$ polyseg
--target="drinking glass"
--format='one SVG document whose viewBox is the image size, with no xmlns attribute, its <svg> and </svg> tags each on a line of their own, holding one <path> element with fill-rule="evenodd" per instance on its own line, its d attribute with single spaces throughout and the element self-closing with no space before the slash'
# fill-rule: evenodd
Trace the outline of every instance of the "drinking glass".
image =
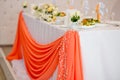
<svg viewBox="0 0 120 80">
<path fill-rule="evenodd" d="M 110 20 L 112 20 L 113 21 L 115 16 L 115 12 L 111 12 L 111 16 Z"/>
</svg>

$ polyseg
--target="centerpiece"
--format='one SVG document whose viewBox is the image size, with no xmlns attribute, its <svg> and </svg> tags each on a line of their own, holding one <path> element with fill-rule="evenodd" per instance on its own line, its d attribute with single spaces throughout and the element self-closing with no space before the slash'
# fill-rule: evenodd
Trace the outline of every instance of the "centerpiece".
<svg viewBox="0 0 120 80">
<path fill-rule="evenodd" d="M 80 12 L 78 11 L 76 11 L 70 14 L 71 25 L 71 28 L 77 28 L 78 24 L 78 22 L 80 19 Z"/>
<path fill-rule="evenodd" d="M 84 29 L 91 28 L 92 28 L 96 26 L 96 24 L 100 23 L 99 20 L 92 18 L 83 18 L 85 19 L 81 20 L 80 24 L 79 22 L 80 28 L 86 28 Z"/>
<path fill-rule="evenodd" d="M 57 17 L 64 17 L 65 15 L 65 13 L 64 12 L 60 12 L 57 7 L 52 4 L 44 4 L 39 6 L 37 5 L 33 5 L 31 6 L 32 12 L 36 17 L 45 21 L 50 22 L 55 22 L 57 19 Z"/>
<path fill-rule="evenodd" d="M 35 4 L 29 4 L 32 6 L 28 6 L 28 3 L 25 1 L 22 5 L 24 13 L 25 11 L 26 13 L 26 9 L 28 13 L 28 8 L 30 8 L 30 9 L 29 13 L 30 11 L 33 15 L 34 16 L 38 19 L 43 20 L 49 22 L 63 21 L 64 23 L 63 19 L 65 15 L 66 17 L 66 13 L 62 11 L 61 11 L 57 8 L 58 7 L 52 4 L 43 4 L 39 5 Z"/>
<path fill-rule="evenodd" d="M 25 0 L 22 4 L 23 10 L 24 12 L 28 12 L 28 2 L 26 1 Z"/>
<path fill-rule="evenodd" d="M 97 23 L 99 23 L 99 20 L 91 18 L 84 18 L 81 22 L 81 24 L 89 27 L 89 26 L 94 25 Z"/>
<path fill-rule="evenodd" d="M 72 22 L 76 22 L 80 19 L 79 12 L 76 12 L 71 15 L 71 20 Z"/>
</svg>

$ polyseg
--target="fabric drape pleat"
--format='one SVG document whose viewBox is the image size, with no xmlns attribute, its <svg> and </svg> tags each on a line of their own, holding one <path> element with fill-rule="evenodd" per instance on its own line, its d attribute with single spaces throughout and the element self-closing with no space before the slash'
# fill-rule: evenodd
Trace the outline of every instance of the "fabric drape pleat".
<svg viewBox="0 0 120 80">
<path fill-rule="evenodd" d="M 24 18 L 22 14 L 22 12 L 20 12 L 18 24 L 18 27 L 16 37 L 13 48 L 11 52 L 7 57 L 7 58 L 9 61 L 17 59 L 24 59 L 24 63 L 25 63 L 26 70 L 31 80 L 49 80 L 50 76 L 51 77 L 55 70 L 58 65 L 58 73 L 57 80 L 83 80 L 82 62 L 81 55 L 79 36 L 77 32 L 72 30 L 67 31 L 64 35 L 52 42 L 48 44 L 42 44 L 38 43 L 34 40 L 29 32 L 25 23 Z"/>
</svg>

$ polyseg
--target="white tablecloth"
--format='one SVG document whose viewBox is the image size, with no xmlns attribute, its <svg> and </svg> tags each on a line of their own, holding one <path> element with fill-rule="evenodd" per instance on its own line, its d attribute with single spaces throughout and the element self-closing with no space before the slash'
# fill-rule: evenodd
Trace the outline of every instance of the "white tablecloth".
<svg viewBox="0 0 120 80">
<path fill-rule="evenodd" d="M 84 80 L 120 80 L 120 57 L 120 27 L 116 27 L 112 25 L 102 26 L 103 25 L 90 29 L 78 29 L 80 37 L 80 41 L 81 45 L 82 54 L 83 68 Z M 27 25 L 28 29 L 31 34 L 31 35 L 38 43 L 42 44 L 46 44 L 51 42 L 55 40 L 64 34 L 67 29 L 68 31 L 68 28 L 63 28 L 63 26 L 57 25 L 51 25 L 45 22 L 42 22 L 27 14 L 24 14 L 25 21 Z M 25 80 L 29 79 L 26 73 L 24 65 L 24 61 L 22 60 L 15 60 L 13 61 L 12 62 L 14 71 L 15 69 L 16 74 L 19 78 L 21 80 Z M 57 71 L 57 69 L 53 75 L 50 80 L 56 80 Z"/>
</svg>

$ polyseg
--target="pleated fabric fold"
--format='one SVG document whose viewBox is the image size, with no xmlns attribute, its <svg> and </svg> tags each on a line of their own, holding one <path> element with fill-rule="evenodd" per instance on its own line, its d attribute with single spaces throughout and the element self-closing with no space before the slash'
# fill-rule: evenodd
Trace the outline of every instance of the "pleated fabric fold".
<svg viewBox="0 0 120 80">
<path fill-rule="evenodd" d="M 57 67 L 58 65 L 58 71 L 57 80 L 83 80 L 82 62 L 80 43 L 79 36 L 77 32 L 72 30 L 67 31 L 64 35 L 52 42 L 48 44 L 42 44 L 38 43 L 34 40 L 29 32 L 25 23 L 24 18 L 22 14 L 22 12 L 20 12 L 18 23 L 18 27 L 16 37 L 13 48 L 11 52 L 7 57 L 7 60 L 11 61 L 12 60 L 24 59 L 24 63 L 25 63 L 26 70 L 31 80 L 49 80 L 49 79 L 53 74 Z"/>
</svg>

